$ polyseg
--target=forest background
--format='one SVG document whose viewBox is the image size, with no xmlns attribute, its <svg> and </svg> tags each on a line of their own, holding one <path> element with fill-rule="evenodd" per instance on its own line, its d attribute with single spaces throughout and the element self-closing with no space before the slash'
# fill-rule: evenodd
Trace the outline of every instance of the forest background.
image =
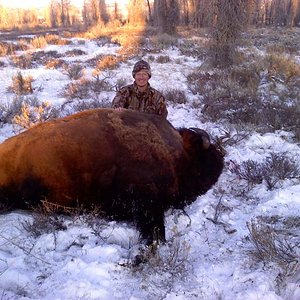
<svg viewBox="0 0 300 300">
<path fill-rule="evenodd" d="M 210 27 L 216 18 L 219 7 L 225 8 L 230 6 L 240 12 L 239 17 L 243 16 L 243 24 L 259 26 L 286 26 L 288 27 L 299 26 L 300 20 L 300 9 L 299 0 L 210 0 L 134 0 L 123 1 L 103 0 L 84 0 L 80 1 L 64 0 L 50 0 L 47 6 L 22 8 L 3 5 L 4 1 L 0 1 L 0 29 L 48 28 L 57 28 L 66 27 L 81 30 L 85 30 L 91 26 L 98 25 L 106 26 L 110 23 L 116 24 L 145 25 L 149 25 L 158 27 L 160 31 L 171 34 L 175 32 L 176 26 L 189 26 L 193 28 Z"/>
</svg>

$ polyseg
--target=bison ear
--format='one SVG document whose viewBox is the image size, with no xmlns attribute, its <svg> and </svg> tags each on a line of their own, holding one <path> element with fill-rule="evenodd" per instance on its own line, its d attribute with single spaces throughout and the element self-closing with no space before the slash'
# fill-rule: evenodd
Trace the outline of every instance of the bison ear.
<svg viewBox="0 0 300 300">
<path fill-rule="evenodd" d="M 179 130 L 180 135 L 182 136 L 184 149 L 190 153 L 197 153 L 200 151 L 206 150 L 209 148 L 210 144 L 210 139 L 208 134 L 203 130 L 196 128 L 192 128 L 188 129 L 184 128 Z"/>
</svg>

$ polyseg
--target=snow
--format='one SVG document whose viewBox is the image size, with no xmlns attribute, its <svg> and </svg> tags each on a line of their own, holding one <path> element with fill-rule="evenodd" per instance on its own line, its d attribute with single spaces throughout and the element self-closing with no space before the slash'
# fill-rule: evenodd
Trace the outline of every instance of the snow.
<svg viewBox="0 0 300 300">
<path fill-rule="evenodd" d="M 139 243 L 138 232 L 131 224 L 104 220 L 93 220 L 93 228 L 87 216 L 65 217 L 60 220 L 62 228 L 33 237 L 25 227 L 36 219 L 33 213 L 21 211 L 6 212 L 0 215 L 0 300 L 29 299 L 64 300 L 68 299 L 131 300 L 157 299 L 174 300 L 198 299 L 213 300 L 217 299 L 228 300 L 300 300 L 300 257 L 299 244 L 297 250 L 297 259 L 294 266 L 284 280 L 280 281 L 282 270 L 276 263 L 256 261 L 249 253 L 253 246 L 250 240 L 247 223 L 259 216 L 298 217 L 298 224 L 300 213 L 300 187 L 299 180 L 286 180 L 281 187 L 270 191 L 262 184 L 252 188 L 250 199 L 245 199 L 235 194 L 234 189 L 244 184 L 241 179 L 234 177 L 226 167 L 216 186 L 185 209 L 185 213 L 181 211 L 168 211 L 165 218 L 167 239 L 166 245 L 160 245 L 155 255 L 150 256 L 149 262 L 134 267 L 131 262 L 138 253 L 150 251 Z M 200 109 L 192 106 L 195 96 L 191 94 L 187 87 L 186 75 L 200 66 L 202 62 L 192 57 L 183 57 L 176 47 L 150 56 L 168 55 L 172 61 L 162 64 L 151 61 L 152 77 L 150 82 L 153 87 L 163 91 L 169 88 L 185 89 L 188 100 L 187 104 L 177 104 L 168 103 L 169 121 L 176 127 L 199 127 L 214 133 L 222 132 L 222 125 L 204 122 Z M 249 137 L 235 145 L 226 147 L 226 166 L 233 161 L 240 163 L 250 158 L 261 163 L 271 152 L 284 153 L 300 161 L 299 145 L 293 142 L 288 133 L 282 132 L 260 134 L 253 132 Z M 60 92 L 71 80 L 59 70 L 50 70 L 42 67 L 21 71 L 34 77 L 35 94 L 40 101 L 48 101 L 55 105 L 61 105 L 64 100 Z M 100 54 L 116 54 L 120 46 L 109 44 L 99 47 L 96 42 L 72 38 L 73 44 L 61 46 L 50 45 L 44 51 L 54 50 L 63 53 L 74 48 L 86 51 L 86 55 L 76 57 L 76 61 L 84 61 Z M 12 100 L 13 96 L 6 92 L 12 77 L 19 70 L 10 66 L 0 69 L 0 90 L 3 102 Z M 131 73 L 135 58 L 121 64 L 118 69 L 112 71 L 115 75 L 112 82 L 124 77 L 128 82 L 132 82 Z M 12 126 L 6 124 L 0 130 L 0 142 L 14 135 Z M 213 222 L 218 204 L 222 205 L 218 219 L 219 223 Z M 108 93 L 108 97 L 112 99 L 113 93 Z M 73 56 L 67 60 L 75 61 Z M 299 231 L 299 224 L 295 228 Z"/>
</svg>

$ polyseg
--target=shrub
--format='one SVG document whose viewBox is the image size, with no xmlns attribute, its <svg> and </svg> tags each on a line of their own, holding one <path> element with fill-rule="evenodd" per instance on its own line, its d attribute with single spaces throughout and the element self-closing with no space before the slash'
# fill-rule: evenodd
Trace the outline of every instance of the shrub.
<svg viewBox="0 0 300 300">
<path fill-rule="evenodd" d="M 171 60 L 169 56 L 167 55 L 161 55 L 157 57 L 156 60 L 157 63 L 161 63 L 161 64 L 170 62 Z"/>
<path fill-rule="evenodd" d="M 45 122 L 48 120 L 57 118 L 59 114 L 58 110 L 51 106 L 50 103 L 46 102 L 42 102 L 36 101 L 37 102 L 33 105 L 29 105 L 31 104 L 27 102 L 23 102 L 21 108 L 21 112 L 18 114 L 14 116 L 12 120 L 13 124 L 17 125 L 22 128 L 27 129 L 38 123 Z"/>
<path fill-rule="evenodd" d="M 70 50 L 65 53 L 65 55 L 71 57 L 84 55 L 88 54 L 86 52 L 80 49 L 72 49 L 74 50 Z"/>
<path fill-rule="evenodd" d="M 27 44 L 23 41 L 19 41 L 17 44 L 13 42 L 6 42 L 4 41 L 0 43 L 0 56 L 5 56 L 14 55 L 16 51 L 24 51 L 28 49 L 28 48 Z"/>
<path fill-rule="evenodd" d="M 65 66 L 64 71 L 64 72 L 69 78 L 69 79 L 73 80 L 77 80 L 81 78 L 84 74 L 84 67 L 82 65 L 78 64 L 72 64 L 69 66 Z"/>
<path fill-rule="evenodd" d="M 118 79 L 115 85 L 115 90 L 117 91 L 122 87 L 126 85 L 127 85 L 127 79 L 125 78 L 122 78 Z"/>
<path fill-rule="evenodd" d="M 207 44 L 206 40 L 188 40 L 188 39 L 178 45 L 178 48 L 181 54 L 185 56 L 188 56 L 197 58 L 202 60 L 205 56 L 207 52 Z"/>
<path fill-rule="evenodd" d="M 165 293 L 170 290 L 174 289 L 174 285 L 177 280 L 184 281 L 190 272 L 189 258 L 190 252 L 190 245 L 186 241 L 176 237 L 166 244 L 156 248 L 155 246 L 145 248 L 141 250 L 140 254 L 135 259 L 132 266 L 132 272 L 138 274 L 139 278 L 141 278 L 143 282 L 147 282 L 147 285 L 143 285 L 143 288 L 146 289 L 152 299 L 164 299 Z"/>
<path fill-rule="evenodd" d="M 0 56 L 5 56 L 14 54 L 17 49 L 16 45 L 12 43 L 2 42 L 0 44 Z"/>
<path fill-rule="evenodd" d="M 112 37 L 112 42 L 118 44 L 122 47 L 121 48 L 119 52 L 120 53 L 127 56 L 134 55 L 138 53 L 142 44 L 144 40 L 142 36 L 138 31 L 134 34 L 130 34 L 127 32 L 120 32 Z"/>
<path fill-rule="evenodd" d="M 67 100 L 62 106 L 62 111 L 67 115 L 86 110 L 98 108 L 103 108 L 110 107 L 110 103 L 108 98 L 99 98 L 101 99 L 83 100 L 77 100 L 79 99 L 71 100 Z"/>
<path fill-rule="evenodd" d="M 177 89 L 170 89 L 163 92 L 163 93 L 167 101 L 171 102 L 172 103 L 179 104 L 183 104 L 187 103 L 187 98 L 185 92 L 185 91 Z"/>
<path fill-rule="evenodd" d="M 47 51 L 39 50 L 41 51 L 36 51 L 31 54 L 32 56 L 32 60 L 35 64 L 39 65 L 42 64 L 46 64 L 49 60 L 56 59 L 60 58 L 62 55 L 56 51 L 55 50 Z"/>
<path fill-rule="evenodd" d="M 32 68 L 33 58 L 31 54 L 23 54 L 25 55 L 14 56 L 12 57 L 12 61 L 14 66 L 23 69 L 28 69 Z"/>
<path fill-rule="evenodd" d="M 8 89 L 9 91 L 14 93 L 17 95 L 23 95 L 32 94 L 33 92 L 32 84 L 33 80 L 32 76 L 23 76 L 21 72 L 18 72 L 17 74 L 13 76 L 12 80 L 12 84 Z"/>
<path fill-rule="evenodd" d="M 243 162 L 239 165 L 234 163 L 230 171 L 236 175 L 241 179 L 246 180 L 248 184 L 252 185 L 255 184 L 260 184 L 265 181 L 268 189 L 271 190 L 275 189 L 281 181 L 288 179 L 300 179 L 300 170 L 296 162 L 291 159 L 283 153 L 280 154 L 271 152 L 264 161 L 259 163 L 252 160 L 247 160 Z"/>
<path fill-rule="evenodd" d="M 76 82 L 72 82 L 67 85 L 62 93 L 62 96 L 69 100 L 72 99 L 84 99 L 89 98 L 90 92 L 91 81 L 83 78 Z"/>
<path fill-rule="evenodd" d="M 235 174 L 241 179 L 246 180 L 250 185 L 255 184 L 261 184 L 263 180 L 263 169 L 261 164 L 252 160 L 249 160 L 242 162 L 241 165 L 235 164 L 234 163 L 231 169 L 231 172 Z"/>
<path fill-rule="evenodd" d="M 247 124 L 251 126 L 255 126 L 258 131 L 263 132 L 273 132 L 276 130 L 285 130 L 292 131 L 297 137 L 297 130 L 300 126 L 299 111 L 297 100 L 299 93 L 300 76 L 292 75 L 298 72 L 281 69 L 281 71 L 274 71 L 278 68 L 270 68 L 271 64 L 267 63 L 265 59 L 260 59 L 258 62 L 250 66 L 235 67 L 228 69 L 226 73 L 221 71 L 216 71 L 213 73 L 193 72 L 187 76 L 188 84 L 191 91 L 195 94 L 199 94 L 202 99 L 202 110 L 204 116 L 215 122 L 221 119 L 232 124 Z M 269 74 L 282 74 L 283 79 L 278 75 L 274 76 Z M 278 66 L 281 64 L 274 64 Z"/>
<path fill-rule="evenodd" d="M 45 64 L 45 68 L 48 69 L 57 69 L 62 67 L 66 68 L 67 66 L 67 64 L 61 59 L 52 59 L 48 60 Z"/>
<path fill-rule="evenodd" d="M 0 110 L 1 114 L 0 119 L 1 126 L 4 124 L 9 123 L 11 124 L 13 119 L 15 115 L 20 113 L 21 111 L 23 100 L 23 99 L 20 95 L 19 97 L 15 97 L 11 102 L 6 102 L 0 103 Z"/>
<path fill-rule="evenodd" d="M 46 44 L 50 44 L 59 45 L 59 42 L 57 42 L 61 39 L 58 35 L 54 34 L 46 34 L 44 37 L 46 42 L 48 43 Z"/>
<path fill-rule="evenodd" d="M 174 37 L 170 35 L 164 33 L 164 34 L 155 35 L 151 36 L 150 41 L 156 50 L 157 49 L 161 49 L 159 50 L 167 49 L 171 47 L 177 46 L 178 42 L 177 38 Z"/>
<path fill-rule="evenodd" d="M 47 43 L 47 44 L 60 45 L 67 45 L 72 43 L 72 42 L 59 36 L 59 35 L 52 34 L 48 34 L 43 37 Z"/>
<path fill-rule="evenodd" d="M 250 251 L 251 255 L 260 261 L 274 263 L 280 266 L 285 275 L 291 275 L 291 273 L 295 271 L 293 267 L 295 263 L 297 263 L 300 254 L 299 249 L 300 240 L 298 235 L 293 232 L 293 229 L 283 225 L 282 222 L 278 216 L 275 216 L 271 219 L 260 216 L 255 219 L 252 219 L 247 225 L 250 235 L 249 234 L 250 240 L 254 246 L 254 249 Z M 281 223 L 281 227 L 276 229 L 274 225 L 271 225 L 267 222 L 271 220 L 276 223 Z M 299 226 L 295 229 L 299 231 Z"/>
<path fill-rule="evenodd" d="M 300 74 L 300 66 L 295 60 L 288 57 L 284 55 L 272 54 L 268 54 L 265 59 L 266 67 L 268 71 L 268 76 L 274 80 L 276 80 L 285 84 L 294 83 L 296 80 L 299 84 L 300 80 L 299 81 Z"/>
<path fill-rule="evenodd" d="M 39 122 L 43 122 L 49 119 L 53 119 L 59 117 L 59 111 L 55 107 L 51 107 L 49 103 L 45 102 L 41 102 L 35 98 L 31 98 L 23 96 L 19 96 L 14 98 L 11 102 L 2 103 L 0 106 L 1 115 L 0 120 L 1 124 L 6 124 L 6 123 L 19 125 L 23 128 L 28 128 L 33 124 Z"/>
<path fill-rule="evenodd" d="M 99 73 L 96 69 L 94 73 L 93 71 L 93 75 L 94 79 L 91 82 L 91 97 L 94 99 L 98 99 L 102 92 L 105 91 L 111 91 L 113 90 L 113 86 L 110 84 L 108 80 L 110 80 L 115 76 L 112 72 L 108 71 L 106 72 L 102 72 L 101 75 Z"/>
<path fill-rule="evenodd" d="M 46 38 L 43 36 L 38 36 L 36 37 L 31 40 L 31 45 L 36 49 L 43 48 L 47 46 L 48 44 Z"/>
<path fill-rule="evenodd" d="M 32 215 L 33 219 L 31 220 L 26 220 L 22 222 L 22 226 L 33 238 L 37 238 L 42 235 L 45 234 L 54 234 L 56 237 L 57 231 L 63 231 L 67 229 L 66 225 L 64 223 L 64 219 L 62 215 L 57 214 L 54 212 L 50 212 L 46 211 L 42 208 L 38 208 Z"/>
<path fill-rule="evenodd" d="M 113 86 L 108 82 L 112 75 L 110 73 L 106 75 L 106 74 L 102 77 L 96 73 L 93 79 L 88 79 L 82 78 L 76 82 L 72 82 L 66 86 L 63 92 L 62 91 L 62 96 L 69 100 L 76 99 L 86 99 L 91 98 L 96 100 L 101 98 L 101 94 L 105 91 L 109 91 L 113 90 Z"/>
<path fill-rule="evenodd" d="M 96 70 L 101 71 L 109 69 L 114 69 L 118 67 L 118 59 L 116 56 L 112 55 L 107 55 L 103 56 L 97 61 L 96 66 Z"/>
</svg>

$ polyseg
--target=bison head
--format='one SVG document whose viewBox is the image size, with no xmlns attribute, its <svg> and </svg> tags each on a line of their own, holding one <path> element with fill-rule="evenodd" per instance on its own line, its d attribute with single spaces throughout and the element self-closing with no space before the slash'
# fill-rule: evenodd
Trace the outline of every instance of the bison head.
<svg viewBox="0 0 300 300">
<path fill-rule="evenodd" d="M 207 192 L 217 181 L 223 169 L 224 163 L 224 155 L 221 149 L 218 149 L 215 145 L 210 143 L 210 138 L 207 132 L 201 129 L 195 128 L 182 128 L 177 129 L 182 137 L 183 144 L 186 154 L 183 164 L 181 164 L 179 168 L 180 180 L 180 194 L 174 203 L 174 206 L 178 208 L 182 208 L 186 205 L 192 203 L 198 196 Z"/>
</svg>

